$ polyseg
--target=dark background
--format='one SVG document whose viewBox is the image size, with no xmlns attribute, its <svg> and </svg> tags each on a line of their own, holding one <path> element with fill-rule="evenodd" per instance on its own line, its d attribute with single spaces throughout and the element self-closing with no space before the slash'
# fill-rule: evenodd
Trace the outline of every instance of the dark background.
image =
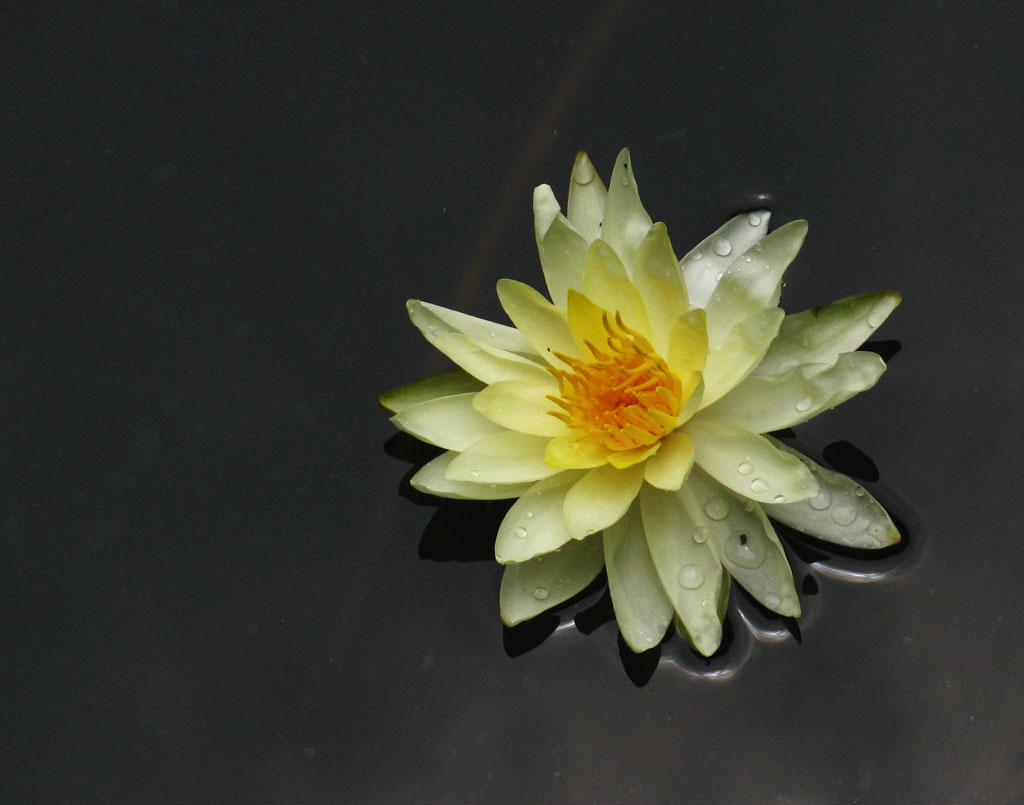
<svg viewBox="0 0 1024 805">
<path fill-rule="evenodd" d="M 1019 802 L 1024 794 L 1021 415 L 1022 335 L 1021 12 L 1010 3 L 456 3 L 210 4 L 164 1 L 0 11 L 2 216 L 0 262 L 0 650 L 1 798 L 8 802 Z M 767 202 L 777 224 L 806 216 L 812 229 L 782 297 L 791 312 L 859 291 L 896 287 L 906 299 L 879 335 L 903 346 L 877 388 L 797 430 L 811 456 L 844 439 L 871 457 L 881 477 L 868 485 L 905 525 L 908 548 L 885 559 L 794 553 L 805 613 L 797 628 L 770 619 L 737 592 L 727 651 L 705 664 L 675 638 L 640 660 L 623 657 L 600 588 L 539 626 L 505 633 L 496 612 L 500 568 L 488 559 L 501 506 L 430 506 L 402 484 L 411 464 L 430 455 L 393 435 L 376 395 L 444 367 L 404 317 L 408 296 L 498 317 L 494 283 L 502 275 L 540 283 L 530 212 L 530 188 L 550 181 L 563 203 L 574 153 L 586 148 L 606 178 L 619 147 L 631 146 L 643 200 L 682 253 L 738 210 Z"/>
</svg>

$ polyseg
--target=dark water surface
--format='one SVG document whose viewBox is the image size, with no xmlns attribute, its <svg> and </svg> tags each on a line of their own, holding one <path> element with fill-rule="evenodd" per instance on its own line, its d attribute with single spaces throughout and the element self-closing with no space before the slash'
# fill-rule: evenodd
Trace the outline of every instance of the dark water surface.
<svg viewBox="0 0 1024 805">
<path fill-rule="evenodd" d="M 3 16 L 3 218 L 0 281 L 0 676 L 5 802 L 1014 802 L 1024 797 L 1024 602 L 1022 348 L 1021 12 L 1009 4 L 452 3 L 230 4 L 135 2 L 100 12 L 75 4 Z M 623 653 L 601 589 L 525 629 L 503 631 L 496 608 L 500 568 L 488 559 L 502 505 L 437 505 L 409 492 L 402 479 L 428 452 L 394 433 L 374 400 L 381 391 L 445 367 L 405 319 L 409 296 L 499 318 L 494 282 L 504 276 L 540 283 L 530 212 L 531 187 L 549 181 L 564 201 L 573 155 L 584 147 L 606 176 L 622 145 L 630 145 L 643 199 L 682 253 L 736 211 L 767 203 L 776 225 L 806 216 L 811 234 L 788 276 L 782 304 L 792 312 L 854 293 L 895 287 L 905 300 L 879 334 L 891 368 L 874 390 L 795 430 L 810 455 L 854 464 L 910 534 L 906 550 L 873 562 L 790 540 L 805 613 L 796 626 L 772 618 L 736 592 L 727 650 L 706 663 L 675 638 L 640 660 Z"/>
</svg>

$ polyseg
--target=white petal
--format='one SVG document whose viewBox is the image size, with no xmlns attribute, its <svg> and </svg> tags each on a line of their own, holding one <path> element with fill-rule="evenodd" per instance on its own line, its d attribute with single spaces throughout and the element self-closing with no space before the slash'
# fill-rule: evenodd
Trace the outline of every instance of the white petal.
<svg viewBox="0 0 1024 805">
<path fill-rule="evenodd" d="M 570 430 L 562 421 L 550 414 L 552 410 L 560 410 L 547 396 L 558 394 L 558 385 L 552 376 L 549 383 L 539 383 L 519 381 L 505 381 L 492 384 L 475 395 L 472 407 L 489 420 L 506 428 L 524 433 L 554 437 L 568 434 Z"/>
<path fill-rule="evenodd" d="M 651 555 L 662 585 L 685 628 L 689 641 L 705 656 L 711 656 L 720 646 L 722 633 L 721 618 L 718 605 L 723 583 L 722 565 L 706 540 L 693 538 L 700 526 L 683 506 L 677 494 L 645 487 L 641 494 L 644 530 Z"/>
<path fill-rule="evenodd" d="M 436 305 L 416 300 L 408 300 L 407 309 L 411 320 L 431 344 L 435 344 L 438 337 L 446 333 L 461 333 L 484 345 L 507 351 L 532 355 L 537 353 L 523 335 L 514 328 L 468 315 Z"/>
<path fill-rule="evenodd" d="M 691 250 L 680 262 L 688 292 L 691 306 L 706 307 L 717 284 L 724 271 L 744 253 L 765 235 L 771 214 L 766 209 L 737 215 Z"/>
<path fill-rule="evenodd" d="M 793 582 L 792 572 L 778 537 L 760 506 L 735 495 L 696 467 L 681 491 L 677 494 L 693 521 L 706 529 L 719 560 L 736 581 L 766 607 L 784 616 L 800 616 L 800 605 Z"/>
<path fill-rule="evenodd" d="M 387 392 L 379 397 L 379 403 L 390 412 L 397 414 L 415 405 L 440 397 L 480 390 L 484 385 L 463 370 L 455 370 L 410 383 Z"/>
<path fill-rule="evenodd" d="M 682 428 L 694 441 L 696 463 L 720 483 L 741 495 L 762 502 L 792 502 L 809 498 L 818 492 L 817 482 L 801 461 L 791 455 L 778 450 L 764 437 L 746 431 L 736 426 L 708 419 L 701 413 Z"/>
<path fill-rule="evenodd" d="M 596 535 L 584 540 L 567 542 L 560 550 L 520 563 L 505 566 L 500 589 L 500 605 L 502 621 L 509 626 L 513 626 L 569 599 L 587 587 L 601 571 L 604 561 L 601 535 Z"/>
<path fill-rule="evenodd" d="M 560 215 L 560 206 L 550 186 L 545 183 L 536 187 L 533 194 L 533 205 L 535 232 L 536 239 L 539 247 L 553 220 Z"/>
<path fill-rule="evenodd" d="M 416 490 L 424 493 L 446 498 L 477 500 L 492 500 L 516 498 L 528 491 L 532 487 L 532 482 L 511 484 L 479 483 L 446 480 L 445 475 L 447 469 L 458 453 L 451 451 L 442 454 L 424 465 L 410 480 L 410 485 Z"/>
<path fill-rule="evenodd" d="M 586 241 L 559 216 L 552 222 L 539 246 L 539 253 L 543 272 L 551 300 L 555 305 L 565 308 L 568 289 L 582 287 L 584 255 L 587 247 Z"/>
<path fill-rule="evenodd" d="M 709 351 L 703 373 L 705 388 L 702 405 L 706 407 L 723 396 L 735 387 L 758 365 L 776 334 L 785 314 L 777 307 L 754 315 L 735 325 L 719 346 Z"/>
<path fill-rule="evenodd" d="M 695 452 L 693 442 L 687 434 L 679 430 L 662 439 L 661 449 L 645 463 L 645 480 L 654 487 L 665 490 L 677 490 L 681 487 L 693 464 Z"/>
<path fill-rule="evenodd" d="M 570 331 L 565 311 L 553 305 L 534 289 L 520 282 L 503 278 L 496 284 L 499 299 L 506 313 L 536 350 L 547 362 L 560 368 L 564 368 L 564 363 L 556 358 L 553 353 L 559 352 L 569 356 L 579 357 L 579 353 Z"/>
<path fill-rule="evenodd" d="M 635 255 L 653 223 L 640 202 L 636 181 L 633 174 L 629 150 L 624 148 L 617 158 L 609 185 L 601 236 L 617 253 L 622 260 L 628 273 L 632 274 Z"/>
<path fill-rule="evenodd" d="M 471 392 L 430 400 L 411 407 L 391 418 L 391 422 L 399 429 L 425 442 L 450 450 L 460 451 L 487 435 L 505 430 L 474 409 L 472 402 L 477 393 Z"/>
<path fill-rule="evenodd" d="M 681 273 L 664 224 L 656 223 L 651 228 L 641 245 L 636 257 L 636 268 L 633 275 L 633 281 L 642 298 L 650 324 L 651 341 L 657 352 L 663 356 L 667 353 L 670 333 L 674 322 L 689 310 L 689 303 Z"/>
<path fill-rule="evenodd" d="M 775 375 L 750 375 L 724 397 L 703 410 L 701 416 L 736 425 L 754 433 L 764 433 L 797 425 L 873 386 L 885 371 L 885 364 L 877 354 L 866 352 L 852 352 L 841 355 L 834 365 L 816 364 L 797 366 Z"/>
<path fill-rule="evenodd" d="M 571 224 L 582 236 L 588 244 L 601 236 L 601 227 L 607 195 L 607 191 L 587 154 L 581 151 L 577 156 L 573 167 L 567 205 L 567 217 Z"/>
<path fill-rule="evenodd" d="M 498 562 L 504 564 L 527 561 L 537 556 L 554 551 L 573 539 L 565 523 L 563 512 L 564 499 L 571 486 L 582 476 L 584 472 L 569 470 L 537 482 L 508 510 L 498 530 L 495 546 L 495 555 Z"/>
<path fill-rule="evenodd" d="M 793 221 L 766 236 L 730 265 L 718 283 L 707 304 L 709 343 L 713 346 L 719 345 L 731 328 L 741 321 L 763 310 L 777 307 L 783 273 L 799 251 L 807 232 L 807 221 Z"/>
<path fill-rule="evenodd" d="M 626 325 L 649 338 L 650 331 L 646 309 L 637 287 L 631 282 L 619 257 L 604 240 L 596 240 L 590 246 L 585 255 L 582 293 L 594 304 L 613 314 L 620 313 Z"/>
<path fill-rule="evenodd" d="M 445 333 L 438 336 L 434 342 L 434 346 L 467 372 L 485 383 L 491 383 L 506 380 L 520 380 L 541 382 L 550 375 L 541 364 L 515 353 L 493 348 L 479 343 L 466 335 L 455 333 Z"/>
<path fill-rule="evenodd" d="M 588 471 L 572 488 L 566 496 L 563 509 L 568 530 L 577 539 L 604 529 L 618 520 L 626 511 L 636 496 L 642 483 L 644 470 L 641 463 L 622 469 L 607 464 Z"/>
<path fill-rule="evenodd" d="M 609 589 L 620 632 L 627 645 L 637 654 L 658 645 L 672 620 L 673 607 L 663 588 L 650 554 L 638 505 L 633 504 L 627 514 L 604 532 L 604 553 Z"/>
<path fill-rule="evenodd" d="M 778 448 L 800 458 L 819 481 L 819 491 L 814 497 L 796 503 L 776 505 L 767 505 L 763 508 L 769 516 L 799 531 L 830 542 L 861 549 L 878 549 L 900 542 L 900 533 L 883 507 L 863 488 L 847 476 L 826 469 L 800 453 L 775 439 L 770 439 Z"/>
<path fill-rule="evenodd" d="M 834 363 L 840 354 L 856 350 L 886 319 L 901 302 L 901 295 L 894 291 L 883 291 L 846 298 L 827 305 L 787 316 L 782 323 L 778 334 L 756 370 L 755 374 L 773 374 L 799 363 Z"/>
<path fill-rule="evenodd" d="M 445 474 L 446 479 L 454 481 L 468 481 L 482 483 L 517 483 L 540 480 L 560 472 L 559 468 L 549 466 L 544 460 L 544 451 L 549 438 L 508 431 L 484 437 L 459 454 L 450 464 Z"/>
</svg>

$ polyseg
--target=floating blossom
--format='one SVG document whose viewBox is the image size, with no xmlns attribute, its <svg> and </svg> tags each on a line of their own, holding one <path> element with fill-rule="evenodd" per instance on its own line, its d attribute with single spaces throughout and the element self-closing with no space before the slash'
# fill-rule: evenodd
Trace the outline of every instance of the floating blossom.
<svg viewBox="0 0 1024 805">
<path fill-rule="evenodd" d="M 656 646 L 672 623 L 689 644 L 708 657 L 719 647 L 731 579 L 780 616 L 800 616 L 800 605 L 789 565 L 769 517 L 820 539 L 871 550 L 897 543 L 901 536 L 884 509 L 851 479 L 822 467 L 766 433 L 799 424 L 873 386 L 886 368 L 878 354 L 856 350 L 901 301 L 898 292 L 867 293 L 787 317 L 778 305 L 784 271 L 802 246 L 808 224 L 795 220 L 768 234 L 768 210 L 736 216 L 678 261 L 664 224 L 652 222 L 640 201 L 628 151 L 620 152 L 607 190 L 584 152 L 575 161 L 565 215 L 547 184 L 534 192 L 535 235 L 550 300 L 527 285 L 506 278 L 497 284 L 500 301 L 514 328 L 415 300 L 407 303 L 412 322 L 461 369 L 396 389 L 380 398 L 398 428 L 446 451 L 417 471 L 410 484 L 421 492 L 458 499 L 516 499 L 498 529 L 494 554 L 505 567 L 500 594 L 501 618 L 511 627 L 574 596 L 604 569 L 622 637 L 635 653 Z"/>
</svg>

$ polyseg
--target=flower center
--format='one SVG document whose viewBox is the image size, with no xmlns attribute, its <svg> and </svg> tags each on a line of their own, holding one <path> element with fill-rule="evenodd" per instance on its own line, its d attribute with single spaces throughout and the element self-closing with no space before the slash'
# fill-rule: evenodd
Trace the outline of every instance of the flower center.
<svg viewBox="0 0 1024 805">
<path fill-rule="evenodd" d="M 617 312 L 614 321 L 604 312 L 602 320 L 607 336 L 600 348 L 589 341 L 584 342 L 594 359 L 583 360 L 556 353 L 557 357 L 569 366 L 570 370 L 548 369 L 558 380 L 560 395 L 547 397 L 562 409 L 548 412 L 575 430 L 615 451 L 623 451 L 653 445 L 676 428 L 681 405 L 682 383 L 641 334 L 628 328 Z"/>
</svg>

